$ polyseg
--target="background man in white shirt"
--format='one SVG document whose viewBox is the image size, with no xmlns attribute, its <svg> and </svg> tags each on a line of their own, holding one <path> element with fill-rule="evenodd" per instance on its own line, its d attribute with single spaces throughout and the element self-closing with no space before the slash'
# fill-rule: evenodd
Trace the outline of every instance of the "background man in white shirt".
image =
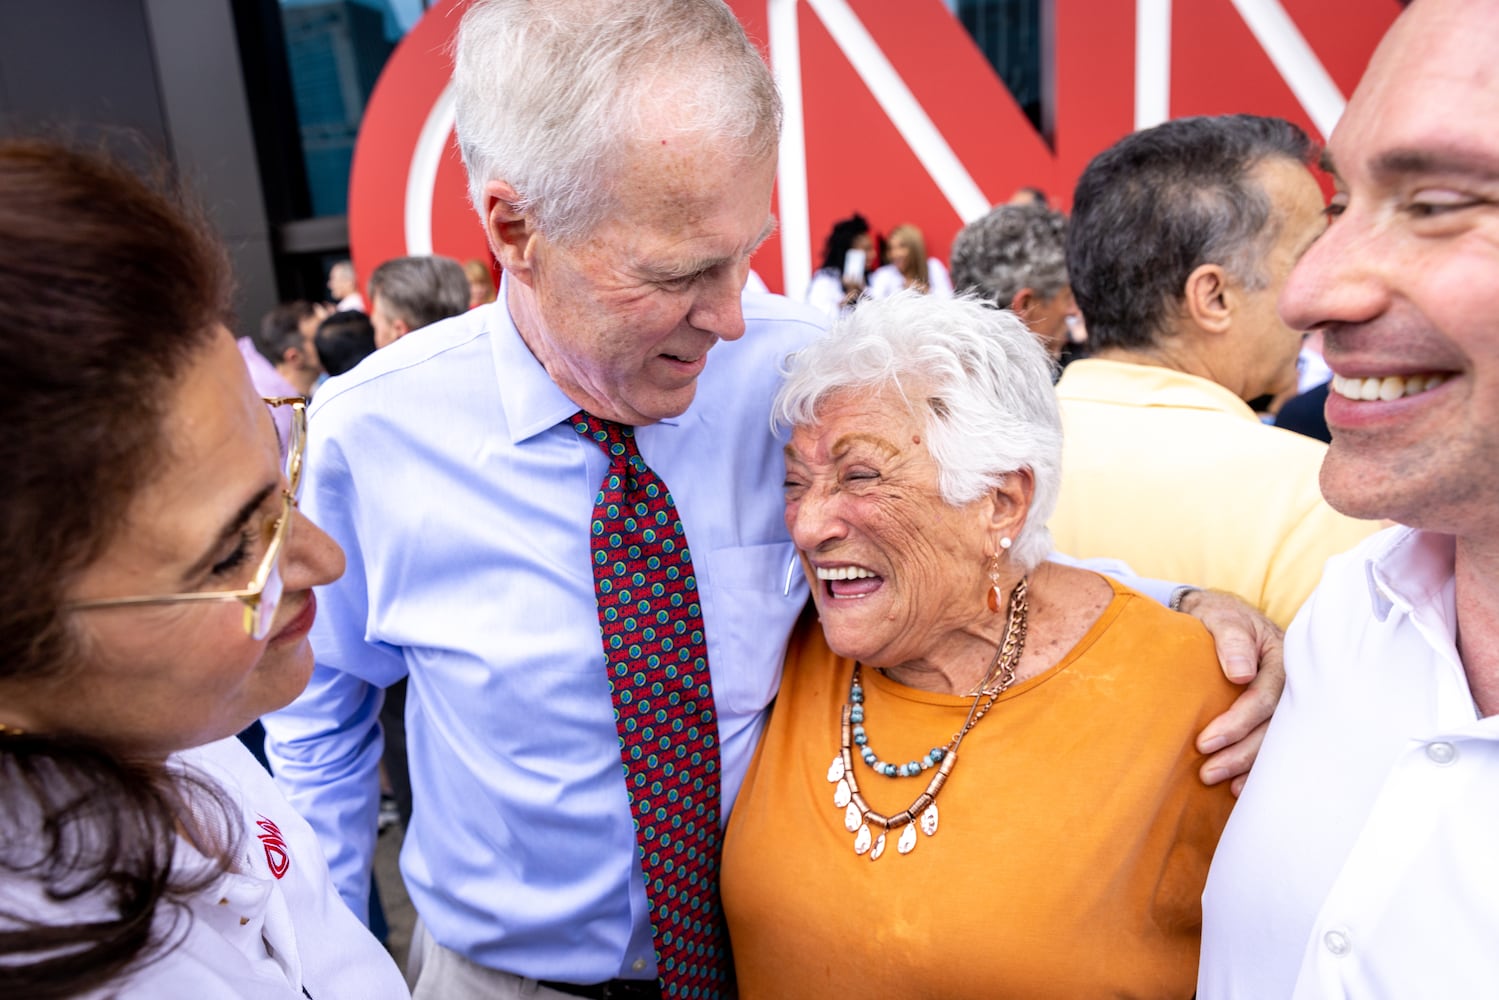
<svg viewBox="0 0 1499 1000">
<path fill-rule="evenodd" d="M 1334 436 L 1320 479 L 1329 503 L 1356 518 L 1389 518 L 1400 523 L 1333 562 L 1286 638 L 1287 689 L 1251 778 L 1221 841 L 1206 891 L 1200 997 L 1473 997 L 1494 995 L 1499 973 L 1499 865 L 1493 843 L 1499 824 L 1499 64 L 1499 4 L 1491 0 L 1418 0 L 1403 14 L 1383 41 L 1329 143 L 1327 160 L 1337 180 L 1328 229 L 1300 260 L 1281 297 L 1281 313 L 1292 327 L 1321 330 L 1334 379 L 1325 414 Z"/>
<path fill-rule="evenodd" d="M 365 303 L 363 297 L 360 293 L 356 272 L 351 261 L 345 260 L 334 264 L 330 270 L 327 286 L 331 295 L 336 303 L 337 310 L 342 311 L 350 310 L 365 311 Z"/>
</svg>

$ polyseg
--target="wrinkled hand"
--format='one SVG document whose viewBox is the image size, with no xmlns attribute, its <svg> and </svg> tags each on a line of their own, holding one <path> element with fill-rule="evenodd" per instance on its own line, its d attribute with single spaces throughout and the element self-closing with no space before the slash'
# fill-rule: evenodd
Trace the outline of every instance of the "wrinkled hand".
<svg viewBox="0 0 1499 1000">
<path fill-rule="evenodd" d="M 1239 795 L 1284 687 L 1283 631 L 1249 604 L 1232 594 L 1203 590 L 1190 593 L 1180 603 L 1183 611 L 1199 619 L 1213 637 L 1224 674 L 1231 682 L 1248 686 L 1229 709 L 1210 723 L 1197 738 L 1197 749 L 1208 757 L 1199 774 L 1208 786 L 1230 779 L 1232 795 Z"/>
</svg>

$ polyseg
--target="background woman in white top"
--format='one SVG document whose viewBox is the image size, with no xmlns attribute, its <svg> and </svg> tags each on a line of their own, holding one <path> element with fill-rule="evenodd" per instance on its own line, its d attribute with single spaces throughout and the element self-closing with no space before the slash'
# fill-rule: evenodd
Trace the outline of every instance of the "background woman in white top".
<svg viewBox="0 0 1499 1000">
<path fill-rule="evenodd" d="M 230 286 L 225 254 L 204 223 L 187 213 L 178 194 L 157 190 L 119 166 L 45 143 L 0 142 L 0 362 L 8 383 L 0 398 L 0 464 L 8 478 L 0 513 L 0 996 L 383 998 L 407 995 L 397 968 L 336 895 L 315 838 L 233 734 L 302 691 L 313 665 L 306 637 L 316 611 L 311 588 L 342 573 L 343 553 L 297 511 L 303 413 L 298 402 L 286 461 L 266 403 L 257 396 L 225 322 Z"/>
<path fill-rule="evenodd" d="M 949 273 L 940 259 L 927 257 L 924 236 L 919 228 L 911 224 L 903 224 L 892 230 L 884 253 L 890 262 L 879 268 L 870 277 L 869 294 L 872 299 L 884 299 L 905 288 L 945 298 L 953 297 L 953 289 Z"/>
</svg>

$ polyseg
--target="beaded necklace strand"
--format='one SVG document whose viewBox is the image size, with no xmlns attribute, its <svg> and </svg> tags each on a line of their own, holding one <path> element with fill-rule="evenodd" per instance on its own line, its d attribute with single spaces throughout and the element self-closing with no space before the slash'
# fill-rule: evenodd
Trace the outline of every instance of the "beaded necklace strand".
<svg viewBox="0 0 1499 1000">
<path fill-rule="evenodd" d="M 1016 669 L 1024 647 L 1028 625 L 1027 578 L 1022 578 L 1010 596 L 1006 631 L 976 692 L 964 724 L 945 747 L 934 747 L 920 760 L 897 765 L 882 761 L 869 745 L 864 723 L 864 695 L 861 680 L 862 664 L 854 665 L 848 699 L 842 709 L 840 750 L 828 769 L 827 780 L 835 785 L 834 806 L 844 810 L 844 827 L 855 836 L 853 850 L 859 856 L 868 853 L 871 861 L 878 860 L 885 852 L 887 832 L 903 826 L 896 848 L 902 856 L 917 847 L 917 828 L 929 837 L 936 834 L 939 818 L 935 800 L 957 762 L 957 750 L 966 735 L 1015 681 Z M 863 760 L 875 773 L 892 778 L 913 777 L 937 768 L 924 791 L 904 810 L 889 818 L 871 809 L 860 793 L 851 758 L 856 744 Z M 881 829 L 876 837 L 871 826 Z"/>
</svg>

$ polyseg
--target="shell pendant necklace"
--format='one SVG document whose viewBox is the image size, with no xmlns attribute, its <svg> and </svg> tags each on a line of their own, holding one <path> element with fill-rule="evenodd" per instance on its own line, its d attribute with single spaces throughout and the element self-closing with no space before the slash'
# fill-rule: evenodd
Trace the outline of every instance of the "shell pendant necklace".
<svg viewBox="0 0 1499 1000">
<path fill-rule="evenodd" d="M 898 854 L 909 854 L 918 844 L 917 829 L 930 838 L 937 832 L 939 821 L 936 799 L 957 761 L 957 750 L 966 735 L 1015 681 L 1016 669 L 1024 647 L 1028 623 L 1027 578 L 1022 578 L 1010 595 L 1006 632 L 976 693 L 963 726 L 944 747 L 933 747 L 922 760 L 896 765 L 882 761 L 869 745 L 864 725 L 864 695 L 861 683 L 862 664 L 854 665 L 848 698 L 842 709 L 840 750 L 827 771 L 827 781 L 835 786 L 833 800 L 835 807 L 844 811 L 844 826 L 854 836 L 853 851 L 877 861 L 885 852 L 888 834 L 899 828 Z M 875 773 L 890 778 L 915 777 L 936 768 L 926 788 L 903 812 L 887 817 L 871 809 L 861 794 L 852 763 L 855 745 L 862 759 Z"/>
</svg>

